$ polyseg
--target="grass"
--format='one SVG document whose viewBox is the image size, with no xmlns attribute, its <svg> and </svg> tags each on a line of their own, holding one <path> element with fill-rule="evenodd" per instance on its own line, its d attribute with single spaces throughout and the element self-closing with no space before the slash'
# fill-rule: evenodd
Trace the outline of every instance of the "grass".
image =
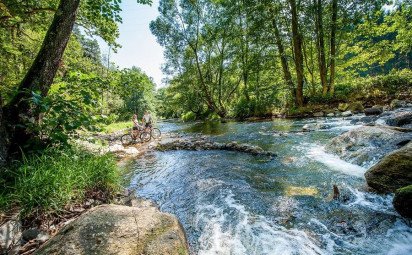
<svg viewBox="0 0 412 255">
<path fill-rule="evenodd" d="M 112 133 L 116 131 L 118 131 L 124 129 L 131 128 L 133 125 L 131 121 L 126 121 L 122 122 L 116 122 L 102 127 L 102 132 L 107 133 Z"/>
<path fill-rule="evenodd" d="M 120 178 L 119 171 L 114 158 L 110 155 L 95 155 L 89 152 L 76 148 L 70 148 L 58 149 L 54 148 L 45 150 L 41 155 L 27 157 L 18 165 L 0 173 L 0 177 L 6 189 L 0 190 L 0 207 L 6 209 L 12 206 L 18 206 L 21 210 L 23 217 L 39 213 L 52 213 L 61 210 L 66 205 L 72 202 L 80 201 L 85 197 L 86 193 L 95 190 L 103 192 L 107 194 L 112 194 L 119 189 Z"/>
</svg>

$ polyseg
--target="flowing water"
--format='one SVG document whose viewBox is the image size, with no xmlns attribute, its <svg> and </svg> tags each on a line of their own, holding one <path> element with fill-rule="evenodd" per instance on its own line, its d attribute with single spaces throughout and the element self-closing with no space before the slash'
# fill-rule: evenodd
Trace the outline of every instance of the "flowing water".
<svg viewBox="0 0 412 255">
<path fill-rule="evenodd" d="M 197 123 L 191 124 L 161 123 L 162 131 L 192 134 L 196 133 L 211 135 L 213 140 L 220 142 L 238 141 L 253 144 L 277 153 L 277 157 L 272 160 L 243 153 L 224 151 L 183 151 L 153 152 L 137 159 L 130 177 L 130 187 L 136 190 L 139 196 L 153 200 L 159 205 L 161 210 L 175 214 L 182 223 L 187 235 L 192 254 L 378 254 L 412 254 L 412 227 L 393 210 L 391 195 L 384 196 L 367 192 L 363 175 L 366 169 L 346 162 L 324 150 L 324 145 L 332 138 L 355 127 L 347 120 L 340 118 L 320 119 L 292 120 L 279 120 L 249 123 Z M 301 130 L 306 123 L 321 128 L 316 131 L 307 133 L 285 132 Z M 332 199 L 332 188 L 335 183 L 340 188 L 341 198 L 339 202 Z"/>
</svg>

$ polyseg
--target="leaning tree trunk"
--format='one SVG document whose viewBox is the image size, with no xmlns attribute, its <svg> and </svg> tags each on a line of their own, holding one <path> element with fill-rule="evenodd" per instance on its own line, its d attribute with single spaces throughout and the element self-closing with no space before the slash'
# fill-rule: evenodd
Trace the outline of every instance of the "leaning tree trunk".
<svg viewBox="0 0 412 255">
<path fill-rule="evenodd" d="M 3 112 L 5 116 L 4 120 L 9 128 L 8 129 L 11 149 L 14 150 L 26 144 L 33 135 L 27 128 L 25 124 L 27 119 L 31 118 L 38 119 L 38 110 L 32 109 L 29 102 L 33 91 L 40 92 L 42 96 L 46 96 L 49 90 L 59 66 L 61 59 L 70 37 L 76 18 L 76 14 L 79 6 L 80 0 L 61 0 L 51 25 L 48 30 L 43 42 L 42 46 L 36 58 L 32 64 L 29 70 L 20 84 L 16 95 L 5 108 Z"/>
<path fill-rule="evenodd" d="M 304 81 L 303 62 L 302 41 L 302 37 L 299 31 L 298 22 L 298 18 L 296 2 L 295 0 L 289 0 L 291 10 L 292 18 L 292 34 L 293 46 L 295 54 L 295 65 L 297 78 L 296 97 L 296 106 L 302 107 L 304 103 L 303 100 L 303 85 Z"/>
</svg>

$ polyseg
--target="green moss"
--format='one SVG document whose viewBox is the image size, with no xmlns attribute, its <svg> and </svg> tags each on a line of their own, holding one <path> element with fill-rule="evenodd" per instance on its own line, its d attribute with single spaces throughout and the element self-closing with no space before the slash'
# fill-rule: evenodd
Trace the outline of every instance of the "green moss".
<svg viewBox="0 0 412 255">
<path fill-rule="evenodd" d="M 412 218 L 412 185 L 408 185 L 410 186 L 403 187 L 397 190 L 396 190 L 393 202 L 393 204 L 395 208 L 399 213 L 401 215 L 408 218 Z"/>
</svg>

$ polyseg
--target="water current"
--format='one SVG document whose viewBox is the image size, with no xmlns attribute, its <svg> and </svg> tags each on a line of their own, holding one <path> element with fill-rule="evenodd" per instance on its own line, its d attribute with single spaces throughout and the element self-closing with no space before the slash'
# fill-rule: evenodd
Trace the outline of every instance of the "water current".
<svg viewBox="0 0 412 255">
<path fill-rule="evenodd" d="M 380 195 L 368 192 L 364 175 L 366 168 L 346 162 L 325 150 L 324 146 L 334 137 L 357 126 L 341 118 L 319 118 L 300 120 L 277 120 L 261 122 L 195 123 L 186 124 L 169 122 L 160 123 L 161 131 L 172 133 L 210 135 L 213 140 L 219 142 L 234 141 L 256 145 L 279 155 L 273 159 L 236 152 L 222 151 L 185 151 L 151 152 L 136 160 L 129 177 L 131 187 L 140 196 L 152 200 L 157 203 L 162 211 L 173 213 L 179 218 L 186 232 L 190 248 L 192 254 L 375 254 L 412 254 L 412 229 L 406 220 L 399 216 L 393 208 L 391 195 Z M 333 184 L 340 188 L 341 197 L 340 202 L 332 199 Z M 316 127 L 316 131 L 302 133 L 298 131 L 306 124 Z"/>
</svg>

